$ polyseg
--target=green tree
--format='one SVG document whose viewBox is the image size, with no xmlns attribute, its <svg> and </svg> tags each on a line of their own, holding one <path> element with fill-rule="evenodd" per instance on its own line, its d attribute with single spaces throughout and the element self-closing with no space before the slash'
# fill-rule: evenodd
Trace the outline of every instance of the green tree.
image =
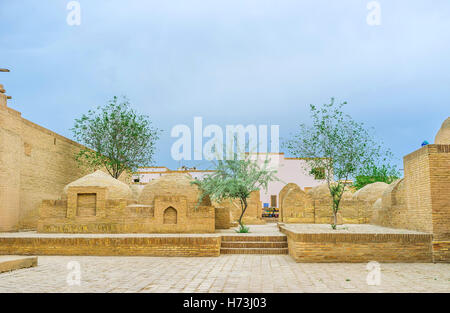
<svg viewBox="0 0 450 313">
<path fill-rule="evenodd" d="M 267 190 L 268 183 L 279 179 L 275 176 L 276 170 L 269 168 L 270 159 L 266 159 L 259 162 L 249 154 L 241 154 L 235 153 L 231 155 L 225 160 L 218 160 L 214 162 L 214 172 L 201 180 L 197 179 L 192 182 L 200 187 L 201 193 L 199 201 L 201 202 L 205 196 L 209 196 L 211 199 L 219 202 L 227 199 L 231 201 L 235 199 L 239 200 L 241 208 L 241 213 L 238 220 L 239 226 L 239 232 L 248 232 L 248 228 L 243 224 L 242 219 L 248 207 L 248 199 L 253 191 L 261 189 Z"/>
<path fill-rule="evenodd" d="M 296 156 L 305 158 L 305 170 L 311 173 L 320 169 L 327 184 L 332 200 L 332 211 L 334 219 L 332 226 L 335 230 L 337 222 L 337 214 L 340 208 L 341 199 L 348 180 L 354 177 L 365 166 L 376 163 L 380 159 L 385 160 L 390 156 L 390 152 L 386 150 L 374 140 L 373 135 L 365 128 L 363 123 L 359 123 L 341 111 L 346 102 L 338 104 L 332 97 L 330 103 L 320 106 L 310 105 L 310 112 L 312 120 L 312 125 L 301 124 L 299 132 L 290 139 L 284 143 L 290 153 Z"/>
<path fill-rule="evenodd" d="M 160 132 L 157 128 L 153 127 L 149 117 L 145 115 L 141 115 L 131 108 L 129 101 L 124 96 L 120 99 L 116 96 L 104 106 L 99 106 L 94 110 L 90 110 L 80 118 L 75 120 L 74 127 L 71 129 L 76 140 L 85 146 L 74 156 L 79 164 L 91 168 L 99 168 L 104 167 L 112 177 L 117 178 L 125 171 L 134 171 L 140 166 L 152 163 L 155 150 L 155 144 L 159 137 Z"/>
<path fill-rule="evenodd" d="M 358 190 L 369 184 L 377 182 L 384 182 L 389 184 L 396 180 L 401 176 L 396 167 L 397 166 L 386 164 L 378 165 L 374 164 L 368 164 L 362 168 L 355 177 L 354 183 L 354 187 Z"/>
</svg>

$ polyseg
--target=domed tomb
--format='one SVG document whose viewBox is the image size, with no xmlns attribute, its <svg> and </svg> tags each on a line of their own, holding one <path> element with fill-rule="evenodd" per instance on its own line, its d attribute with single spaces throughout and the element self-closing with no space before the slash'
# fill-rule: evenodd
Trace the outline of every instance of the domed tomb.
<svg viewBox="0 0 450 313">
<path fill-rule="evenodd" d="M 107 199 L 113 200 L 122 199 L 128 199 L 132 198 L 132 191 L 128 185 L 114 178 L 110 175 L 100 170 L 96 171 L 70 183 L 64 187 L 63 192 L 62 198 L 66 200 L 69 188 L 76 187 L 81 187 L 86 188 L 90 187 L 94 188 L 98 187 L 107 189 Z"/>
<path fill-rule="evenodd" d="M 374 182 L 376 183 L 369 184 L 360 189 L 353 194 L 353 196 L 354 200 L 361 201 L 367 201 L 372 203 L 373 204 L 377 199 L 381 198 L 384 192 L 389 185 L 387 183 L 381 182 Z"/>
<path fill-rule="evenodd" d="M 441 127 L 435 137 L 435 144 L 450 144 L 450 117 L 448 117 L 443 123 Z"/>
<path fill-rule="evenodd" d="M 160 178 L 150 181 L 141 192 L 137 202 L 148 205 L 154 205 L 156 197 L 164 196 L 173 198 L 180 197 L 184 197 L 189 205 L 197 205 L 199 200 L 200 192 L 198 186 L 191 183 L 193 179 L 189 174 L 179 173 L 172 173 L 160 177 Z M 209 197 L 205 197 L 200 205 L 211 205 Z"/>
<path fill-rule="evenodd" d="M 98 170 L 67 185 L 64 189 L 63 200 L 44 200 L 41 206 L 38 231 L 58 233 L 66 232 L 71 233 L 211 233 L 215 231 L 215 213 L 207 196 L 202 203 L 198 203 L 198 198 L 200 194 L 199 188 L 191 183 L 192 178 L 187 175 L 171 174 L 152 181 L 140 191 L 140 186 L 136 186 L 134 191 L 127 185 Z"/>
<path fill-rule="evenodd" d="M 311 196 L 307 194 L 297 185 L 293 183 L 289 183 L 281 190 L 279 194 L 280 208 L 280 221 L 288 223 L 314 223 L 314 208 L 312 204 Z"/>
</svg>

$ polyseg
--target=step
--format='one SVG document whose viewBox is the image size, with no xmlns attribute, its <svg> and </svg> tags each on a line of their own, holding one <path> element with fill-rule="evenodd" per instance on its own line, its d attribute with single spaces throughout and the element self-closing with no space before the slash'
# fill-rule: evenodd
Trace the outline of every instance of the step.
<svg viewBox="0 0 450 313">
<path fill-rule="evenodd" d="M 249 241 L 222 241 L 221 246 L 223 248 L 287 248 L 288 246 L 286 241 L 275 242 Z"/>
<path fill-rule="evenodd" d="M 221 248 L 220 253 L 223 254 L 288 254 L 288 248 Z"/>
<path fill-rule="evenodd" d="M 223 235 L 221 239 L 223 240 L 221 241 L 231 242 L 231 241 L 235 242 L 236 241 L 241 242 L 245 241 L 256 242 L 280 242 L 284 241 L 287 242 L 287 236 L 283 235 L 266 236 L 262 235 L 261 236 L 253 235 Z"/>
</svg>

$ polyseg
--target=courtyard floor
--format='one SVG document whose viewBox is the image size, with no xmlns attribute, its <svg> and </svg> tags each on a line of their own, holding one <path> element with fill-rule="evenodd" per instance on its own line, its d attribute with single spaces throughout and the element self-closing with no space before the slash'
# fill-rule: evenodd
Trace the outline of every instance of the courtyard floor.
<svg viewBox="0 0 450 313">
<path fill-rule="evenodd" d="M 335 263 L 329 264 L 309 264 L 295 263 L 288 255 L 223 255 L 215 258 L 149 257 L 83 257 L 61 256 L 40 256 L 37 267 L 0 274 L 0 292 L 174 292 L 337 292 L 450 292 L 450 264 L 417 263 L 413 264 L 381 263 L 381 283 L 377 286 L 369 286 L 365 280 L 369 272 L 364 264 Z M 76 269 L 78 263 L 80 270 L 80 285 L 68 285 L 67 280 L 76 282 Z"/>
</svg>

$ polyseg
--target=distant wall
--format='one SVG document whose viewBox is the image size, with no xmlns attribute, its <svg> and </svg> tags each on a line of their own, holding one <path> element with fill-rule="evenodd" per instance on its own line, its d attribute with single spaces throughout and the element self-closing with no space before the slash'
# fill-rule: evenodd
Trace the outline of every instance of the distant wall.
<svg viewBox="0 0 450 313">
<path fill-rule="evenodd" d="M 6 100 L 0 103 L 0 231 L 12 231 L 28 229 L 36 229 L 37 225 L 39 205 L 43 199 L 59 199 L 62 190 L 65 185 L 87 173 L 87 171 L 79 168 L 73 156 L 82 146 L 77 143 L 44 128 L 21 117 L 21 113 L 6 106 Z"/>
<path fill-rule="evenodd" d="M 260 191 L 254 191 L 247 200 L 248 206 L 244 215 L 243 220 L 244 224 L 265 224 L 265 222 L 262 218 L 262 204 L 260 200 Z M 241 214 L 241 208 L 239 200 L 232 200 L 234 201 L 226 200 L 222 201 L 221 205 L 230 209 L 231 215 L 231 222 L 234 222 L 238 220 Z"/>
</svg>

